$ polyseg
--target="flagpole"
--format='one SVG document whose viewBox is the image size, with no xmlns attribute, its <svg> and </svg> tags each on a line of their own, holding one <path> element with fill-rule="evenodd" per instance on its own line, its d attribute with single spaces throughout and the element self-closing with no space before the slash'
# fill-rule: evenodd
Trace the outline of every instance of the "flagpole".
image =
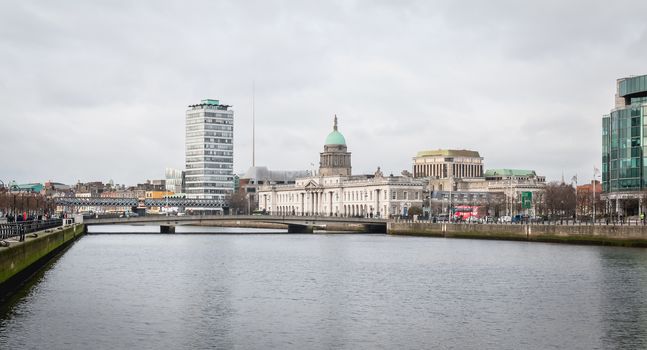
<svg viewBox="0 0 647 350">
<path fill-rule="evenodd" d="M 575 200 L 576 198 L 575 205 L 575 215 L 574 224 L 576 223 L 577 219 L 577 213 L 578 199 L 577 192 L 578 194 L 577 185 L 577 173 L 574 178 L 575 180 Z"/>
<path fill-rule="evenodd" d="M 593 225 L 595 225 L 595 217 L 596 219 L 595 212 L 595 190 L 596 192 L 595 183 L 595 167 L 594 169 L 594 173 L 592 181 L 592 209 L 593 207 L 592 213 L 593 217 L 592 218 Z"/>
</svg>

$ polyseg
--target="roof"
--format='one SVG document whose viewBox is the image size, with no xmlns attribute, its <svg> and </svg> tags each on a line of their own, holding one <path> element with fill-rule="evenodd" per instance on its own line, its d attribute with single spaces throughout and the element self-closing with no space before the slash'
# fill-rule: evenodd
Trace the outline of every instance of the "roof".
<svg viewBox="0 0 647 350">
<path fill-rule="evenodd" d="M 284 181 L 282 182 L 293 181 L 299 177 L 305 177 L 311 174 L 307 171 L 303 170 L 295 171 L 271 171 L 265 166 L 258 166 L 254 167 L 250 167 L 245 174 L 240 177 L 242 179 L 252 179 L 258 181 Z"/>
<path fill-rule="evenodd" d="M 421 151 L 417 153 L 417 157 L 439 156 L 462 157 L 475 157 L 480 158 L 480 154 L 476 151 L 468 150 L 461 150 L 441 149 L 436 150 L 429 150 Z"/>
<path fill-rule="evenodd" d="M 512 169 L 490 169 L 485 171 L 484 175 L 485 177 L 506 176 L 537 176 L 536 172 L 534 170 Z"/>
<path fill-rule="evenodd" d="M 647 91 L 647 75 L 643 75 L 639 76 L 633 76 L 619 79 L 619 96 L 624 97 L 628 97 L 632 95 L 644 95 Z"/>
<path fill-rule="evenodd" d="M 343 135 L 339 132 L 335 130 L 334 130 L 327 136 L 325 141 L 325 145 L 346 145 L 345 139 Z"/>
<path fill-rule="evenodd" d="M 230 105 L 226 105 L 222 104 L 221 105 L 219 100 L 211 99 L 205 99 L 201 100 L 201 103 L 197 104 L 189 105 L 190 108 L 201 107 L 209 106 L 214 107 L 219 110 L 228 110 L 229 107 L 233 107 Z"/>
<path fill-rule="evenodd" d="M 22 191 L 40 192 L 44 187 L 42 184 L 38 183 L 31 183 L 29 184 L 21 184 L 15 185 L 15 189 Z"/>
</svg>

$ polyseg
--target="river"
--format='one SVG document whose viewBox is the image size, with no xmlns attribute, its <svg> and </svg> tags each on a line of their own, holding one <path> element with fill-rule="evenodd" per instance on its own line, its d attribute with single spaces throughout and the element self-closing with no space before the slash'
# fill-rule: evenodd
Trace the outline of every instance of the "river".
<svg viewBox="0 0 647 350">
<path fill-rule="evenodd" d="M 145 227 L 117 227 L 123 234 L 92 234 L 82 237 L 2 306 L 0 314 L 0 349 L 198 349 L 217 348 L 264 349 L 585 349 L 647 349 L 647 249 L 497 241 L 430 238 L 359 234 L 279 234 L 269 230 L 198 229 L 212 234 L 192 234 L 190 228 L 179 229 L 177 235 L 141 234 Z"/>
</svg>

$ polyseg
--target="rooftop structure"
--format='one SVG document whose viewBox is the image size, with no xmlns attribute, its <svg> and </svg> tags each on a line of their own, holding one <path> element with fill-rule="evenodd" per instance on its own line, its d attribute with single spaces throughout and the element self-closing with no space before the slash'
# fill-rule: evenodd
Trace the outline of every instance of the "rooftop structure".
<svg viewBox="0 0 647 350">
<path fill-rule="evenodd" d="M 440 149 L 436 150 L 427 150 L 418 152 L 413 159 L 413 175 L 417 178 L 423 177 L 446 178 L 479 178 L 483 176 L 483 159 L 478 152 L 470 150 L 461 150 Z"/>
<path fill-rule="evenodd" d="M 512 169 L 488 169 L 483 176 L 487 179 L 491 178 L 504 177 L 508 177 L 512 176 L 515 177 L 526 176 L 530 177 L 537 176 L 535 170 Z"/>
<path fill-rule="evenodd" d="M 326 138 L 324 145 L 324 151 L 320 155 L 320 162 L 319 173 L 323 176 L 333 176 L 335 175 L 350 176 L 352 168 L 351 165 L 351 153 L 347 151 L 347 145 L 344 137 L 338 130 L 338 122 L 336 114 L 334 120 L 333 130 Z"/>
<path fill-rule="evenodd" d="M 420 151 L 417 153 L 417 157 L 437 156 L 456 157 L 473 157 L 480 158 L 479 152 L 475 151 L 467 150 L 459 150 L 441 149 L 436 150 L 430 150 Z"/>
</svg>

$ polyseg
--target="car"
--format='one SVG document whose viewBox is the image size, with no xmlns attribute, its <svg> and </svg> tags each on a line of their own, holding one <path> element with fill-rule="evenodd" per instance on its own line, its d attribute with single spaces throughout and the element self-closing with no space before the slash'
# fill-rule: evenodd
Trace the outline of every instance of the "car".
<svg viewBox="0 0 647 350">
<path fill-rule="evenodd" d="M 187 214 L 183 212 L 179 212 L 181 213 L 177 213 L 177 216 L 186 216 Z"/>
<path fill-rule="evenodd" d="M 503 216 L 499 218 L 499 221 L 503 223 L 510 223 L 512 220 L 513 219 L 509 216 Z"/>
<path fill-rule="evenodd" d="M 511 222 L 514 223 L 523 223 L 528 221 L 529 217 L 526 215 L 525 215 L 518 214 L 513 217 L 512 218 Z"/>
<path fill-rule="evenodd" d="M 466 222 L 471 223 L 482 223 L 483 221 L 483 220 L 475 216 L 470 216 L 466 221 Z"/>
</svg>

